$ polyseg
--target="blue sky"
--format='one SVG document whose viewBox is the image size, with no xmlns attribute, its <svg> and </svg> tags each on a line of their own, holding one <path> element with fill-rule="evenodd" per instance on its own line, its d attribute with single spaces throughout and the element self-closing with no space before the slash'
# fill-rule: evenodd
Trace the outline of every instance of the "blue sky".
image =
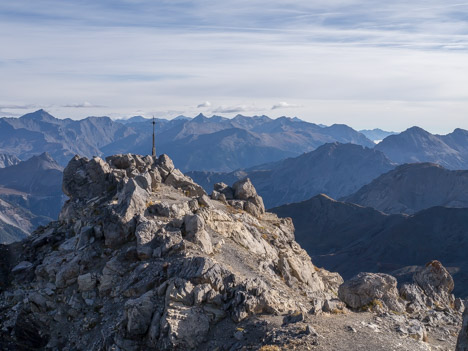
<svg viewBox="0 0 468 351">
<path fill-rule="evenodd" d="M 378 127 L 400 131 L 415 124 L 434 132 L 445 133 L 457 127 L 468 128 L 468 2 L 456 1 L 362 1 L 353 0 L 305 1 L 176 1 L 117 0 L 109 1 L 65 0 L 33 1 L 16 0 L 0 2 L 0 116 L 17 116 L 38 108 L 44 108 L 58 117 L 82 118 L 91 115 L 106 115 L 117 118 L 135 115 L 173 117 L 182 114 L 192 116 L 200 113 L 232 116 L 238 113 L 249 115 L 257 114 L 297 116 L 305 120 L 323 124 L 345 123 L 359 129 Z"/>
</svg>

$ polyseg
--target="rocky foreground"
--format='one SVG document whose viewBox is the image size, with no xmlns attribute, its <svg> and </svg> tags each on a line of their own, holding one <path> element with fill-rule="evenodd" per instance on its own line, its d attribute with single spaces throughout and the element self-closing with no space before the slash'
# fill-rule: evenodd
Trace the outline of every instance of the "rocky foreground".
<svg viewBox="0 0 468 351">
<path fill-rule="evenodd" d="M 344 283 L 339 275 L 314 266 L 306 252 L 295 242 L 292 222 L 265 211 L 262 200 L 248 179 L 232 185 L 217 184 L 210 198 L 202 188 L 175 168 L 168 156 L 162 155 L 158 159 L 133 155 L 115 155 L 105 160 L 74 157 L 64 171 L 63 190 L 70 199 L 64 205 L 59 220 L 39 229 L 23 242 L 0 247 L 0 350 L 11 350 L 279 350 L 454 350 L 462 322 L 463 302 L 452 295 L 453 279 L 438 261 L 431 262 L 414 276 L 414 282 L 397 288 L 397 279 L 385 274 L 362 273 Z M 466 337 L 466 324 L 460 337 L 460 351 Z"/>
</svg>

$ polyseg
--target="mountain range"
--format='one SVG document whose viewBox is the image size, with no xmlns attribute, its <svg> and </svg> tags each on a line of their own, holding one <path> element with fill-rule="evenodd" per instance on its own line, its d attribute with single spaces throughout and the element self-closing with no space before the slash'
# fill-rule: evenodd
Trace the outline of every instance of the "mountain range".
<svg viewBox="0 0 468 351">
<path fill-rule="evenodd" d="M 194 118 L 177 118 L 172 120 L 156 119 L 156 146 L 158 154 L 165 153 L 170 155 L 182 170 L 232 171 L 239 168 L 246 168 L 262 163 L 277 161 L 286 157 L 297 156 L 304 152 L 310 151 L 327 142 L 350 142 L 370 147 L 375 145 L 362 134 L 345 125 L 335 125 L 323 127 L 294 118 L 282 117 L 274 120 L 266 116 L 247 117 L 240 115 L 230 119 L 219 116 L 207 117 L 201 114 Z M 102 156 L 120 153 L 131 153 L 148 154 L 151 149 L 151 120 L 138 116 L 125 121 L 114 121 L 107 117 L 89 117 L 81 120 L 57 119 L 42 109 L 18 118 L 0 118 L 0 152 L 16 156 L 23 160 L 40 153 L 47 152 L 62 165 L 66 164 L 73 155 L 77 154 L 89 157 L 96 155 Z"/>
<path fill-rule="evenodd" d="M 63 201 L 62 186 L 62 168 L 46 152 L 38 156 L 34 156 L 28 160 L 20 162 L 15 165 L 0 169 L 0 243 L 10 242 L 23 238 L 30 233 L 39 225 L 44 225 L 57 218 Z"/>
<path fill-rule="evenodd" d="M 401 281 L 406 280 L 404 275 L 414 271 L 415 266 L 422 266 L 432 259 L 437 259 L 450 268 L 455 280 L 455 293 L 467 297 L 468 285 L 468 259 L 466 255 L 468 248 L 468 238 L 465 231 L 468 226 L 468 208 L 456 208 L 434 207 L 419 212 L 411 216 L 399 214 L 389 215 L 371 208 L 334 200 L 324 195 L 319 195 L 304 202 L 286 205 L 270 209 L 280 217 L 291 217 L 296 229 L 296 239 L 300 245 L 306 249 L 316 264 L 327 269 L 339 272 L 345 280 L 362 271 L 391 273 L 397 276 L 401 275 Z"/>
<path fill-rule="evenodd" d="M 387 213 L 404 213 L 411 214 L 421 210 L 436 206 L 468 208 L 468 171 L 462 171 L 448 170 L 439 165 L 428 163 L 403 164 L 380 176 L 351 195 L 344 197 L 340 200 L 374 208 Z"/>
<path fill-rule="evenodd" d="M 455 129 L 452 133 L 445 135 L 434 135 L 418 127 L 412 127 L 401 133 L 396 135 L 391 135 L 375 146 L 375 149 L 383 152 L 392 160 L 400 164 L 406 163 L 425 162 L 436 163 L 450 169 L 468 169 L 468 131 L 461 129 Z"/>
<path fill-rule="evenodd" d="M 377 128 L 370 130 L 369 129 L 359 130 L 359 132 L 363 134 L 369 139 L 377 143 L 389 136 L 392 135 L 398 134 L 397 132 L 387 131 Z"/>
<path fill-rule="evenodd" d="M 222 182 L 230 184 L 237 180 L 248 177 L 252 182 L 268 208 L 287 203 L 302 201 L 320 193 L 325 193 L 335 197 L 341 197 L 354 192 L 380 175 L 387 172 L 396 166 L 383 153 L 363 146 L 352 144 L 341 144 L 336 142 L 323 145 L 315 150 L 294 158 L 290 158 L 273 163 L 262 165 L 249 169 L 227 173 L 205 172 L 188 172 L 187 175 L 203 186 L 206 191 L 210 193 L 215 183 Z"/>
<path fill-rule="evenodd" d="M 250 117 L 239 115 L 233 118 L 218 116 L 207 117 L 200 114 L 194 118 L 182 116 L 169 120 L 160 118 L 156 118 L 156 148 L 158 154 L 165 153 L 170 155 L 183 171 L 206 171 L 229 172 L 300 155 L 305 152 L 309 152 L 326 143 L 336 142 L 357 144 L 381 151 L 391 160 L 396 163 L 429 162 L 436 163 L 450 169 L 468 169 L 468 131 L 460 129 L 446 135 L 434 135 L 418 127 L 412 127 L 399 134 L 378 129 L 357 131 L 345 125 L 339 124 L 327 126 L 306 122 L 296 118 L 282 117 L 273 119 L 263 115 Z M 107 117 L 89 117 L 81 120 L 57 119 L 42 109 L 18 118 L 0 118 L 0 153 L 11 155 L 23 160 L 46 151 L 63 166 L 75 154 L 91 157 L 95 155 L 102 156 L 121 153 L 131 153 L 148 154 L 151 149 L 151 120 L 140 116 L 114 121 Z M 378 145 L 373 141 L 381 141 Z"/>
</svg>

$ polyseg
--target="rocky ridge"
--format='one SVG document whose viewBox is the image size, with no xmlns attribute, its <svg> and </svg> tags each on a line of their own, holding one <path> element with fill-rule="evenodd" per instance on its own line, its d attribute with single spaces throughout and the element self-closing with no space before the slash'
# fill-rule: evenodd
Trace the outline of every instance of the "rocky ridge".
<svg viewBox="0 0 468 351">
<path fill-rule="evenodd" d="M 462 303 L 451 295 L 453 280 L 439 262 L 432 262 L 414 278 L 415 283 L 398 292 L 395 278 L 387 275 L 362 274 L 345 283 L 339 275 L 314 266 L 306 252 L 295 242 L 292 222 L 265 211 L 261 200 L 248 178 L 231 185 L 217 184 L 210 199 L 202 188 L 180 172 L 165 154 L 157 158 L 117 154 L 106 159 L 73 157 L 64 171 L 63 190 L 69 197 L 61 212 L 59 220 L 42 227 L 22 242 L 0 247 L 0 348 L 6 350 L 237 350 L 334 350 L 339 349 L 358 350 L 397 349 L 406 350 L 453 349 L 461 321 Z M 340 338 L 321 336 L 334 329 Z M 354 313 L 363 310 L 372 312 Z"/>
<path fill-rule="evenodd" d="M 201 188 L 175 168 L 169 158 L 163 155 L 156 159 L 131 155 L 116 155 L 105 160 L 74 157 L 64 171 L 63 191 L 70 198 L 63 207 L 59 220 L 39 229 L 26 241 L 1 249 L 7 251 L 8 260 L 2 263 L 2 280 L 11 283 L 2 286 L 1 310 L 2 340 L 32 348 L 35 344 L 51 349 L 172 349 L 193 349 L 199 347 L 216 324 L 226 318 L 238 323 L 258 313 L 279 314 L 294 311 L 306 313 L 334 296 L 342 279 L 338 274 L 316 270 L 309 257 L 294 240 L 292 221 L 264 213 L 263 204 L 249 181 L 234 184 L 234 195 L 229 204 L 209 199 Z"/>
</svg>

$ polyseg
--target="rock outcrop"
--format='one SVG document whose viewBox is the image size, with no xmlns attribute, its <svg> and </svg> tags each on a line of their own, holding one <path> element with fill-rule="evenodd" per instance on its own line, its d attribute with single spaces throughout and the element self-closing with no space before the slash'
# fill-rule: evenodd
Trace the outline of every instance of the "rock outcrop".
<svg viewBox="0 0 468 351">
<path fill-rule="evenodd" d="M 461 330 L 457 340 L 456 351 L 468 351 L 468 309 L 465 309 L 465 311 L 463 315 L 463 321 Z"/>
<path fill-rule="evenodd" d="M 70 197 L 63 207 L 59 220 L 39 229 L 19 245 L 0 248 L 8 253 L 2 260 L 2 285 L 0 289 L 0 346 L 7 350 L 10 344 L 52 349 L 125 350 L 189 350 L 204 347 L 209 350 L 227 346 L 216 338 L 207 339 L 213 333 L 236 332 L 236 323 L 250 321 L 252 316 L 262 314 L 268 315 L 322 311 L 322 306 L 335 306 L 338 287 L 343 281 L 339 275 L 315 268 L 305 251 L 294 240 L 294 229 L 290 219 L 282 219 L 265 211 L 262 200 L 248 180 L 236 183 L 233 187 L 218 186 L 218 195 L 209 199 L 201 187 L 177 170 L 166 155 L 155 158 L 128 154 L 112 156 L 104 160 L 97 157 L 90 159 L 75 156 L 64 170 L 63 190 Z"/>
<path fill-rule="evenodd" d="M 439 261 L 432 261 L 413 275 L 413 284 L 403 284 L 399 292 L 397 288 L 397 280 L 390 275 L 381 273 L 361 273 L 346 282 L 339 287 L 338 296 L 352 309 L 362 311 L 373 311 L 385 318 L 393 319 L 395 327 L 399 333 L 421 341 L 427 341 L 428 335 L 428 330 L 435 331 L 445 330 L 449 334 L 447 326 L 458 326 L 461 322 L 461 314 L 464 309 L 464 302 L 456 298 L 451 293 L 454 287 L 453 279 L 449 273 Z M 406 316 L 402 318 L 394 316 Z"/>
<path fill-rule="evenodd" d="M 399 297 L 397 286 L 397 280 L 393 277 L 387 274 L 379 273 L 361 273 L 347 281 L 339 287 L 338 296 L 350 307 L 356 309 L 371 309 L 383 312 L 387 311 L 404 312 L 404 306 Z"/>
</svg>

